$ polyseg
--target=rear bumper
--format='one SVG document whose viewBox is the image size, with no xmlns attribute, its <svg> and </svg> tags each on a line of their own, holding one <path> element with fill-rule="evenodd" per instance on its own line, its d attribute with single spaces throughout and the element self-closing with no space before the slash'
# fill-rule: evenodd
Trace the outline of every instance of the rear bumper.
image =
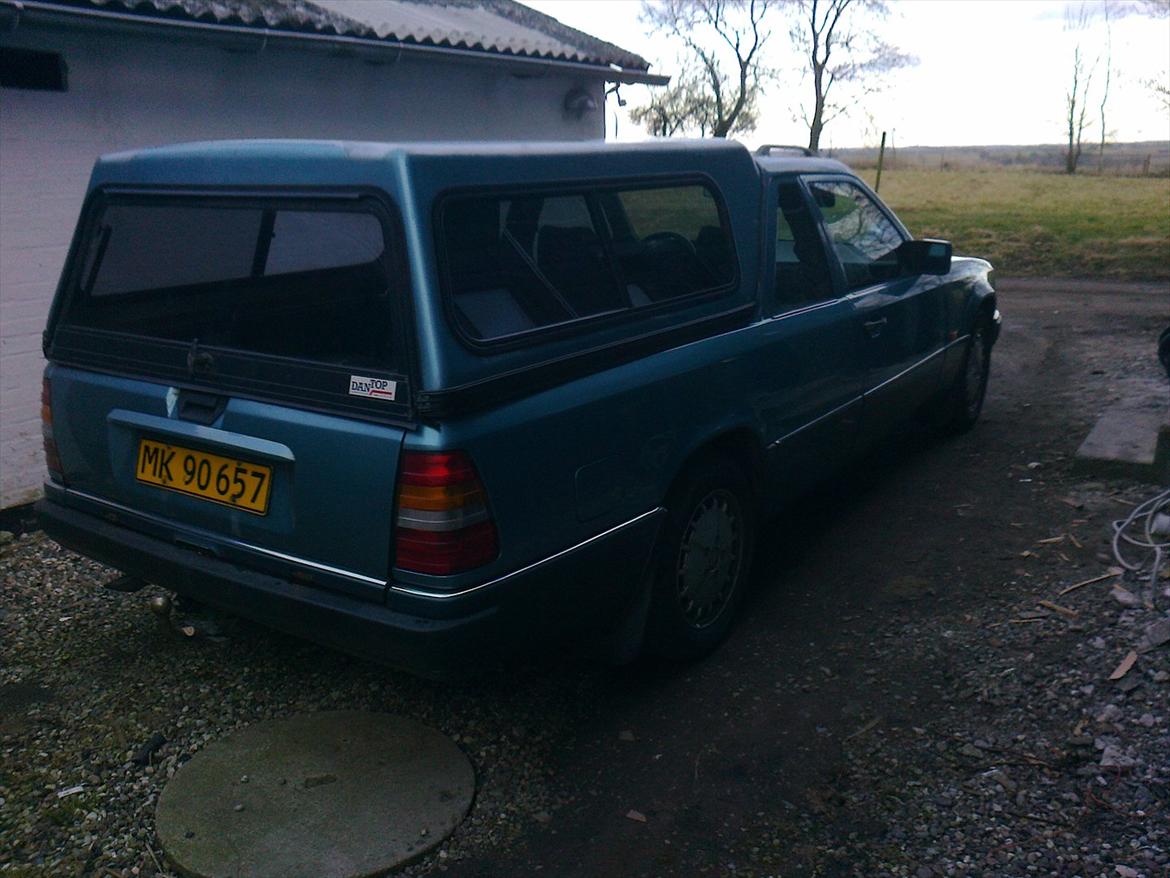
<svg viewBox="0 0 1170 878">
<path fill-rule="evenodd" d="M 264 573 L 172 543 L 73 508 L 53 496 L 64 494 L 58 487 L 35 507 L 43 529 L 60 544 L 131 575 L 273 628 L 336 649 L 433 678 L 459 677 L 521 648 L 613 618 L 641 579 L 663 514 L 661 509 L 463 596 L 429 599 L 412 596 L 404 602 L 389 592 L 387 605 Z"/>
</svg>

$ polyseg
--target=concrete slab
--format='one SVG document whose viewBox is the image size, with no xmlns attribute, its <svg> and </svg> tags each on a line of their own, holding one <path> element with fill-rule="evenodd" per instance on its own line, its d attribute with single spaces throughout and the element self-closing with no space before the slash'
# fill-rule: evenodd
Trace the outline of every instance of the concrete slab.
<svg viewBox="0 0 1170 878">
<path fill-rule="evenodd" d="M 1121 403 L 1106 410 L 1078 449 L 1075 462 L 1077 471 L 1087 474 L 1129 478 L 1160 483 L 1170 483 L 1170 411 L 1164 408 L 1138 407 L 1131 403 Z"/>
<path fill-rule="evenodd" d="M 164 788 L 156 810 L 157 833 L 167 856 L 183 875 L 211 878 L 342 878 L 379 875 L 418 856 L 444 840 L 467 813 L 474 791 L 474 772 L 467 758 L 448 737 L 409 719 L 381 714 L 340 710 L 259 723 L 209 745 L 182 767 Z"/>
</svg>

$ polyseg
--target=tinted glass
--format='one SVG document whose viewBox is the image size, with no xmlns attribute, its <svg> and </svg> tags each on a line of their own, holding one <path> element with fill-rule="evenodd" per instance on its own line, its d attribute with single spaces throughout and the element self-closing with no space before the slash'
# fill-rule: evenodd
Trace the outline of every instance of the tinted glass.
<svg viewBox="0 0 1170 878">
<path fill-rule="evenodd" d="M 104 209 L 90 238 L 81 274 L 82 291 L 64 317 L 66 324 L 202 345 L 327 362 L 389 367 L 393 287 L 384 257 L 385 243 L 381 220 L 368 211 L 305 207 L 285 210 L 274 204 L 113 202 Z"/>
<path fill-rule="evenodd" d="M 903 241 L 902 235 L 864 190 L 854 184 L 843 181 L 819 181 L 811 184 L 810 189 L 824 219 L 825 226 L 845 273 L 847 288 L 853 290 L 891 279 L 898 274 L 898 261 L 895 251 Z"/>
<path fill-rule="evenodd" d="M 379 257 L 383 249 L 383 233 L 379 221 L 371 214 L 309 211 L 278 211 L 275 215 L 264 273 L 270 275 L 335 268 L 366 263 Z"/>
<path fill-rule="evenodd" d="M 636 308 L 726 284 L 734 277 L 731 241 L 714 197 L 701 185 L 582 193 L 459 197 L 445 200 L 441 215 L 440 250 L 448 293 L 461 329 L 473 338 L 487 341 L 603 314 Z"/>
<path fill-rule="evenodd" d="M 778 192 L 777 227 L 775 250 L 775 292 L 777 300 L 783 307 L 795 307 L 833 297 L 834 292 L 824 247 L 817 229 L 817 223 L 798 184 L 794 182 L 779 183 Z"/>
<path fill-rule="evenodd" d="M 455 199 L 445 203 L 442 216 L 443 246 L 449 290 L 461 325 L 466 332 L 477 339 L 494 339 L 625 307 L 584 195 L 559 196 L 481 197 Z"/>
<path fill-rule="evenodd" d="M 213 209 L 166 205 L 115 205 L 107 207 L 94 240 L 86 270 L 86 283 L 94 296 L 195 285 L 246 278 L 250 275 L 262 218 L 260 209 Z"/>
<path fill-rule="evenodd" d="M 705 186 L 692 185 L 621 191 L 603 199 L 614 239 L 614 249 L 630 296 L 636 305 L 659 302 L 722 286 L 731 282 L 734 276 L 733 250 L 715 198 Z"/>
</svg>

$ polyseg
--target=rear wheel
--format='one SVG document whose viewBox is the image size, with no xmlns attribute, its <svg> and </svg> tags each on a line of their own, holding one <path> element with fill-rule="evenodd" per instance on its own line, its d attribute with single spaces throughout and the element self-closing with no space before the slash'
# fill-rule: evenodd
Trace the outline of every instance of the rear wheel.
<svg viewBox="0 0 1170 878">
<path fill-rule="evenodd" d="M 695 659 L 710 652 L 727 636 L 742 597 L 749 572 L 755 541 L 755 516 L 750 487 L 740 469 L 727 460 L 717 459 L 685 475 L 668 498 L 668 511 L 659 540 L 655 578 L 652 589 L 648 634 L 648 648 L 661 655 L 682 659 Z"/>
</svg>

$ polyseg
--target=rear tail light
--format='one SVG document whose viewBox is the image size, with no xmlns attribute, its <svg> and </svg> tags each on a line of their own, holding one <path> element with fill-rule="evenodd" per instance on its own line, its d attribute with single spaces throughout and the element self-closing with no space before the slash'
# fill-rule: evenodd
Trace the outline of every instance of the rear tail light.
<svg viewBox="0 0 1170 878">
<path fill-rule="evenodd" d="M 404 452 L 397 493 L 396 546 L 395 566 L 400 569 L 429 574 L 448 575 L 476 568 L 493 560 L 498 554 L 497 532 L 489 511 L 485 491 L 469 456 L 463 452 L 409 452 Z"/>
<path fill-rule="evenodd" d="M 43 444 L 46 467 L 52 480 L 58 482 L 63 482 L 63 471 L 53 431 L 52 397 L 50 381 L 47 376 L 43 378 L 41 401 L 41 411 Z"/>
</svg>

